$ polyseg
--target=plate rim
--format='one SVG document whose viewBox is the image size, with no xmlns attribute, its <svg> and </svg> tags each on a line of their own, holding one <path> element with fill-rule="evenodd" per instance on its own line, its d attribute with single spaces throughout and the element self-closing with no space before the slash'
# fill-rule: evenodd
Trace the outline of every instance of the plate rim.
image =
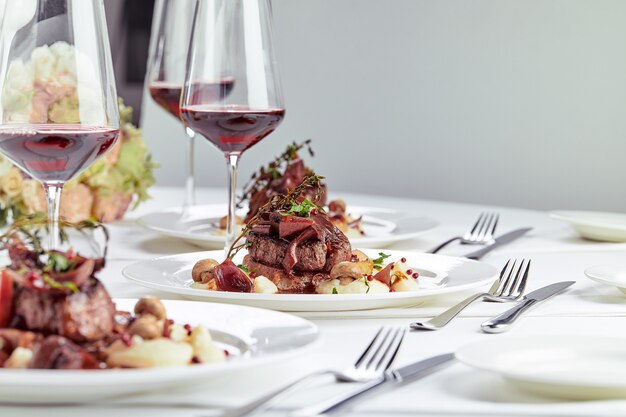
<svg viewBox="0 0 626 417">
<path fill-rule="evenodd" d="M 603 278 L 600 277 L 592 271 L 595 269 L 600 268 L 604 268 L 611 267 L 616 268 L 619 266 L 611 265 L 594 265 L 589 267 L 585 268 L 584 273 L 586 277 L 593 281 L 603 284 L 626 289 L 626 279 L 624 282 L 620 283 L 616 281 Z M 626 271 L 626 267 L 622 268 Z"/>
<path fill-rule="evenodd" d="M 460 260 L 465 263 L 486 265 L 492 269 L 492 275 L 475 282 L 433 290 L 434 289 L 422 289 L 415 291 L 366 294 L 272 294 L 238 293 L 222 291 L 213 291 L 184 287 L 175 287 L 164 284 L 147 282 L 130 274 L 129 269 L 144 263 L 193 255 L 200 257 L 209 252 L 223 252 L 219 250 L 181 253 L 183 254 L 161 256 L 137 261 L 125 266 L 122 270 L 122 276 L 137 284 L 145 287 L 182 295 L 194 296 L 209 299 L 225 299 L 233 301 L 257 301 L 261 302 L 296 301 L 317 301 L 322 302 L 329 299 L 334 301 L 341 300 L 348 301 L 402 299 L 417 299 L 463 291 L 492 283 L 494 278 L 499 274 L 499 270 L 495 267 L 484 262 L 458 257 L 402 250 L 386 249 L 374 249 L 368 248 L 364 251 L 371 251 L 392 252 L 399 255 L 410 256 L 419 256 Z M 203 297 L 202 294 L 208 294 Z"/>
<path fill-rule="evenodd" d="M 243 369 L 272 363 L 282 359 L 288 360 L 321 344 L 321 337 L 319 326 L 305 318 L 279 311 L 252 306 L 227 304 L 215 302 L 202 302 L 191 300 L 161 299 L 166 303 L 179 304 L 177 303 L 191 304 L 195 303 L 202 308 L 208 308 L 212 305 L 224 309 L 244 308 L 246 310 L 261 310 L 265 314 L 290 316 L 290 320 L 298 320 L 310 330 L 314 338 L 305 345 L 293 348 L 280 352 L 269 352 L 260 356 L 254 356 L 241 360 L 185 366 L 154 368 L 119 369 L 83 370 L 19 369 L 8 369 L 0 368 L 0 387 L 7 385 L 18 387 L 31 386 L 38 387 L 55 385 L 63 389 L 88 383 L 91 388 L 105 387 L 119 382 L 119 378 L 124 378 L 124 384 L 137 384 L 149 378 L 161 378 L 164 385 L 169 381 L 178 381 L 187 378 L 191 380 L 205 375 L 220 374 L 226 372 L 235 372 Z M 136 302 L 139 298 L 129 297 L 113 297 L 113 302 Z M 132 394 L 141 390 L 131 389 Z"/>
<path fill-rule="evenodd" d="M 600 221 L 581 219 L 575 219 L 576 214 L 589 214 L 612 215 L 623 216 L 626 221 L 626 214 L 613 212 L 586 211 L 580 210 L 555 210 L 548 212 L 549 217 L 567 222 L 573 224 L 589 227 L 594 227 L 604 229 L 614 230 L 626 232 L 626 222 L 623 224 L 613 224 Z"/>
<path fill-rule="evenodd" d="M 555 376 L 551 376 L 547 374 L 539 374 L 525 373 L 523 369 L 510 369 L 502 370 L 496 365 L 497 361 L 493 360 L 488 364 L 484 361 L 472 359 L 472 355 L 466 353 L 470 350 L 479 351 L 490 345 L 500 345 L 499 352 L 503 351 L 501 345 L 506 343 L 510 346 L 519 346 L 521 342 L 525 342 L 530 340 L 543 343 L 545 345 L 556 340 L 567 340 L 567 343 L 563 342 L 563 346 L 575 350 L 579 344 L 574 342 L 580 342 L 581 336 L 572 334 L 568 335 L 534 334 L 536 335 L 516 336 L 499 339 L 486 339 L 472 342 L 461 347 L 455 353 L 455 357 L 462 363 L 470 367 L 502 376 L 507 379 L 523 382 L 533 382 L 555 386 L 578 387 L 588 387 L 626 390 L 626 380 L 621 383 L 614 381 L 599 383 L 571 379 L 567 383 Z M 586 338 L 591 340 L 595 346 L 607 347 L 614 346 L 614 342 L 620 342 L 622 347 L 626 347 L 626 337 L 604 336 L 590 336 Z"/>
<path fill-rule="evenodd" d="M 391 208 L 368 206 L 354 205 L 353 207 L 370 210 L 376 210 L 391 213 L 405 213 L 409 215 L 404 218 L 422 219 L 429 223 L 427 227 L 421 230 L 398 235 L 359 237 L 350 238 L 350 241 L 357 245 L 360 244 L 371 244 L 379 242 L 398 242 L 415 238 L 439 226 L 440 222 L 432 217 L 425 215 L 413 215 L 406 211 Z M 134 222 L 146 229 L 166 236 L 173 237 L 187 241 L 194 241 L 219 244 L 224 242 L 223 236 L 206 235 L 202 235 L 155 226 L 145 220 L 152 215 L 165 214 L 171 214 L 180 212 L 181 208 L 171 207 L 165 209 L 155 210 L 137 217 Z M 198 204 L 194 207 L 207 207 L 226 206 L 223 203 Z"/>
</svg>

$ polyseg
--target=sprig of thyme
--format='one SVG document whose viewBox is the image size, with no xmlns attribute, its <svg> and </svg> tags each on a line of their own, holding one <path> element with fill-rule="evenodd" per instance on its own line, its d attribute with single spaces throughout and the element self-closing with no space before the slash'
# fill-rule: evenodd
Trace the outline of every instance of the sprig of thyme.
<svg viewBox="0 0 626 417">
<path fill-rule="evenodd" d="M 260 168 L 257 172 L 253 173 L 251 177 L 243 187 L 243 192 L 239 198 L 237 204 L 240 209 L 242 207 L 242 203 L 251 198 L 251 196 L 264 188 L 272 181 L 281 178 L 290 162 L 299 158 L 298 152 L 305 147 L 310 155 L 314 157 L 314 152 L 310 144 L 312 139 L 308 139 L 300 143 L 294 142 L 287 146 L 286 150 L 267 165 Z"/>
<path fill-rule="evenodd" d="M 48 253 L 44 248 L 42 244 L 43 238 L 41 234 L 43 230 L 49 231 L 49 222 L 45 213 L 36 213 L 21 217 L 14 222 L 0 237 L 0 250 L 6 249 L 12 239 L 17 236 L 39 256 L 44 255 Z M 84 220 L 77 223 L 68 222 L 64 220 L 59 220 L 59 236 L 61 243 L 65 243 L 69 241 L 69 237 L 67 233 L 67 229 L 74 229 L 85 235 L 90 231 L 100 229 L 103 233 L 105 239 L 102 258 L 105 259 L 108 251 L 109 235 L 108 229 L 101 223 L 94 220 Z"/>
<path fill-rule="evenodd" d="M 309 188 L 315 188 L 317 189 L 314 201 L 317 201 L 321 196 L 322 190 L 321 185 L 325 177 L 312 174 L 307 176 L 303 179 L 302 183 L 285 194 L 279 194 L 272 196 L 266 204 L 261 207 L 255 215 L 248 222 L 238 237 L 234 241 L 229 250 L 227 257 L 232 259 L 238 251 L 246 247 L 246 243 L 238 243 L 242 238 L 247 235 L 252 228 L 260 221 L 264 213 L 275 212 L 289 212 L 295 206 L 303 203 L 296 200 Z M 319 212 L 325 212 L 321 207 L 316 206 Z"/>
</svg>

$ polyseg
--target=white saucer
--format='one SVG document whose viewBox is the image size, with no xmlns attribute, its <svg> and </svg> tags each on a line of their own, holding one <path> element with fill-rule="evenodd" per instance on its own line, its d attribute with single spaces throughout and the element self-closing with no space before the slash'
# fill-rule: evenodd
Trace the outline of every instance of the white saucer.
<svg viewBox="0 0 626 417">
<path fill-rule="evenodd" d="M 594 281 L 604 284 L 615 286 L 623 292 L 626 293 L 626 265 L 620 266 L 613 265 L 609 266 L 595 266 L 587 268 L 584 272 L 587 277 Z"/>
<path fill-rule="evenodd" d="M 224 235 L 215 234 L 215 225 L 228 212 L 225 204 L 209 204 L 190 207 L 186 216 L 181 218 L 180 208 L 160 210 L 142 216 L 136 221 L 142 226 L 163 235 L 181 239 L 200 247 L 207 249 L 219 249 L 223 248 L 225 241 Z M 363 216 L 362 227 L 366 234 L 362 236 L 351 237 L 350 240 L 354 247 L 369 248 L 380 248 L 389 246 L 393 243 L 414 238 L 432 229 L 438 225 L 437 221 L 431 218 L 393 209 L 372 207 L 349 206 L 348 211 L 353 217 Z M 248 209 L 240 210 L 237 214 L 243 217 Z"/>
<path fill-rule="evenodd" d="M 604 212 L 582 211 L 552 211 L 547 214 L 553 218 L 566 221 L 583 237 L 592 240 L 610 242 L 626 242 L 626 214 Z"/>
<path fill-rule="evenodd" d="M 470 366 L 500 375 L 509 382 L 521 389 L 539 395 L 578 400 L 626 398 L 626 338 L 601 337 L 537 335 L 538 336 L 491 338 L 462 347 L 456 354 L 460 361 Z"/>
</svg>

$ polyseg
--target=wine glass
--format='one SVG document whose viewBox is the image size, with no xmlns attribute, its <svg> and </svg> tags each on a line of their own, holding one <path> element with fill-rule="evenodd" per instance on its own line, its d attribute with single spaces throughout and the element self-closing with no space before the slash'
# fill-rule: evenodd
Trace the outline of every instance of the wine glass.
<svg viewBox="0 0 626 417">
<path fill-rule="evenodd" d="M 159 0 L 156 5 L 155 24 L 155 30 L 151 47 L 147 77 L 150 95 L 161 107 L 180 121 L 180 102 L 186 67 L 186 60 L 189 44 L 196 0 Z M 189 206 L 195 205 L 194 131 L 186 126 L 185 131 L 188 137 L 187 145 L 187 178 L 185 184 L 185 196 L 182 210 L 183 218 Z M 215 101 L 223 95 L 227 95 L 231 91 L 233 84 L 233 78 L 224 78 L 203 82 L 201 87 L 207 96 L 207 100 L 211 98 Z"/>
<path fill-rule="evenodd" d="M 50 249 L 57 249 L 59 242 L 59 197 L 64 184 L 105 154 L 119 137 L 119 117 L 115 84 L 103 4 L 102 0 L 6 0 L 0 26 L 0 151 L 25 172 L 43 184 L 47 199 Z"/>
<path fill-rule="evenodd" d="M 226 156 L 229 179 L 229 201 L 225 251 L 228 251 L 235 239 L 235 199 L 237 166 L 241 154 L 274 131 L 284 118 L 285 111 L 273 45 L 271 5 L 269 0 L 199 0 L 196 8 L 188 57 L 186 74 L 181 105 L 181 117 L 189 128 L 202 135 Z M 221 96 L 215 102 L 215 95 L 205 91 L 204 86 L 207 80 L 218 80 L 226 78 L 235 80 L 230 94 Z"/>
</svg>

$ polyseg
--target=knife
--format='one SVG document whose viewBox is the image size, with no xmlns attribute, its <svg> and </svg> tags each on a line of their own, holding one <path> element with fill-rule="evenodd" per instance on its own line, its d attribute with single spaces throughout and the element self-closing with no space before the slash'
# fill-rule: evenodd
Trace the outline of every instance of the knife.
<svg viewBox="0 0 626 417">
<path fill-rule="evenodd" d="M 399 384 L 408 383 L 424 377 L 446 365 L 450 364 L 455 357 L 454 353 L 447 353 L 416 362 L 396 369 L 387 371 L 382 378 L 370 382 L 365 384 L 353 391 L 322 402 L 313 406 L 298 409 L 289 415 L 291 417 L 310 417 L 324 415 L 334 414 L 346 409 L 349 406 L 363 399 L 371 398 L 373 391 L 383 391 L 379 388 L 394 386 Z"/>
<path fill-rule="evenodd" d="M 497 316 L 481 324 L 481 329 L 487 333 L 500 333 L 506 331 L 524 311 L 528 310 L 532 306 L 539 302 L 544 301 L 554 296 L 574 284 L 577 281 L 565 281 L 552 284 L 533 291 L 526 295 L 525 299 L 516 306 Z"/>
<path fill-rule="evenodd" d="M 495 239 L 494 243 L 487 246 L 476 251 L 464 255 L 465 258 L 476 260 L 480 259 L 486 254 L 498 247 L 511 242 L 515 240 L 524 235 L 532 229 L 531 227 L 527 227 L 514 230 L 504 234 Z"/>
</svg>

